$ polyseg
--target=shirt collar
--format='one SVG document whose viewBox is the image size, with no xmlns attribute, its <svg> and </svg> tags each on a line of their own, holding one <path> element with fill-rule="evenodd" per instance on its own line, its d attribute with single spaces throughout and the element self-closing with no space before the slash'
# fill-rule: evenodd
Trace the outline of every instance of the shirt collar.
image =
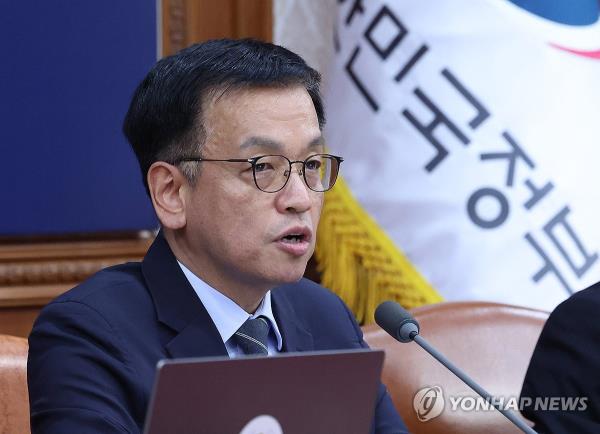
<svg viewBox="0 0 600 434">
<path fill-rule="evenodd" d="M 177 261 L 184 274 L 203 304 L 216 327 L 224 343 L 228 341 L 248 318 L 254 318 L 262 315 L 269 320 L 276 339 L 278 352 L 282 350 L 282 337 L 273 314 L 271 300 L 271 290 L 267 292 L 254 314 L 250 314 L 245 311 L 231 299 L 209 285 L 198 277 L 185 266 L 181 262 Z"/>
</svg>

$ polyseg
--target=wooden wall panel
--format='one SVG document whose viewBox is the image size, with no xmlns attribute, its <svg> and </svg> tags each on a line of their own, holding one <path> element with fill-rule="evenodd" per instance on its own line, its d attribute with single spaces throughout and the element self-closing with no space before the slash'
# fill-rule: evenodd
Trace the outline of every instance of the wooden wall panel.
<svg viewBox="0 0 600 434">
<path fill-rule="evenodd" d="M 33 239 L 22 239 L 4 240 L 0 246 L 0 334 L 9 334 L 21 336 L 27 336 L 40 309 L 52 299 L 69 289 L 100 269 L 119 263 L 141 260 L 153 238 L 149 232 L 125 236 L 106 235 L 107 239 L 101 239 L 97 236 L 82 240 L 60 239 L 37 241 Z"/>
<path fill-rule="evenodd" d="M 229 37 L 234 38 L 251 37 L 268 41 L 272 41 L 272 0 L 163 0 L 163 52 L 166 56 L 194 43 L 210 39 Z"/>
<path fill-rule="evenodd" d="M 252 0 L 248 1 L 242 0 L 235 1 L 235 12 L 233 18 L 235 26 L 235 34 L 237 38 L 251 37 L 267 41 L 272 41 L 273 33 L 273 10 L 272 1 L 262 0 Z"/>
<path fill-rule="evenodd" d="M 139 234 L 82 236 L 59 239 L 37 239 L 33 236 L 22 239 L 0 239 L 0 334 L 27 336 L 40 309 L 49 301 L 95 272 L 107 266 L 128 261 L 138 261 L 143 257 L 152 239 L 151 233 Z M 230 37 L 234 38 L 249 37 L 270 41 L 272 37 L 272 0 L 162 0 L 163 54 L 171 54 L 193 43 L 213 38 Z"/>
</svg>

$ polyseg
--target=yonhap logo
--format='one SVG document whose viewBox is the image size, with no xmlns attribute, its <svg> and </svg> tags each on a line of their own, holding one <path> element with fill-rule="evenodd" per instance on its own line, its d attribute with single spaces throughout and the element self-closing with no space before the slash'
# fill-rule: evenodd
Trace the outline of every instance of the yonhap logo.
<svg viewBox="0 0 600 434">
<path fill-rule="evenodd" d="M 418 390 L 415 394 L 413 400 L 413 407 L 419 421 L 424 422 L 428 421 L 440 415 L 444 409 L 445 403 L 443 393 L 440 386 L 427 386 Z"/>
</svg>

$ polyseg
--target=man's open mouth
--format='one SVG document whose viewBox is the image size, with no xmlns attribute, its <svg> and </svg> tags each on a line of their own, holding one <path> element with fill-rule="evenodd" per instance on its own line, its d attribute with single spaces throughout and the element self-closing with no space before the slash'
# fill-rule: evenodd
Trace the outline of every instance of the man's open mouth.
<svg viewBox="0 0 600 434">
<path fill-rule="evenodd" d="M 282 241 L 286 243 L 295 244 L 303 241 L 307 238 L 304 234 L 298 233 L 300 234 L 291 234 L 287 235 L 282 238 Z"/>
</svg>

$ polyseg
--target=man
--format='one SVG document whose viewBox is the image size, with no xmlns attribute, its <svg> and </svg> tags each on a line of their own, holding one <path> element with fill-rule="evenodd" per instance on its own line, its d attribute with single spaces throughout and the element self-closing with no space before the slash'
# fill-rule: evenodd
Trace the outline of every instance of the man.
<svg viewBox="0 0 600 434">
<path fill-rule="evenodd" d="M 199 44 L 158 62 L 136 90 L 123 128 L 138 158 L 145 184 L 162 228 L 141 264 L 131 263 L 105 269 L 45 307 L 31 332 L 28 375 L 33 433 L 137 433 L 141 431 L 158 360 L 165 358 L 223 356 L 235 357 L 251 352 L 305 351 L 367 347 L 351 314 L 339 298 L 302 277 L 315 245 L 315 236 L 324 194 L 335 182 L 341 158 L 325 154 L 321 132 L 325 120 L 319 90 L 319 74 L 307 66 L 300 57 L 281 47 L 252 40 L 219 40 Z M 383 386 L 379 388 L 373 432 L 404 432 L 404 427 Z M 248 328 L 263 334 L 262 339 L 254 338 Z"/>
<path fill-rule="evenodd" d="M 600 323 L 597 318 L 600 311 L 600 282 L 588 288 L 574 294 L 558 306 L 549 317 L 543 329 L 530 362 L 526 375 L 521 395 L 521 399 L 530 398 L 531 405 L 524 408 L 523 413 L 526 417 L 535 423 L 535 429 L 540 433 L 600 433 L 600 352 L 598 348 L 600 340 Z M 571 400 L 571 409 L 561 407 L 566 400 Z M 553 405 L 551 399 L 555 401 Z"/>
</svg>

